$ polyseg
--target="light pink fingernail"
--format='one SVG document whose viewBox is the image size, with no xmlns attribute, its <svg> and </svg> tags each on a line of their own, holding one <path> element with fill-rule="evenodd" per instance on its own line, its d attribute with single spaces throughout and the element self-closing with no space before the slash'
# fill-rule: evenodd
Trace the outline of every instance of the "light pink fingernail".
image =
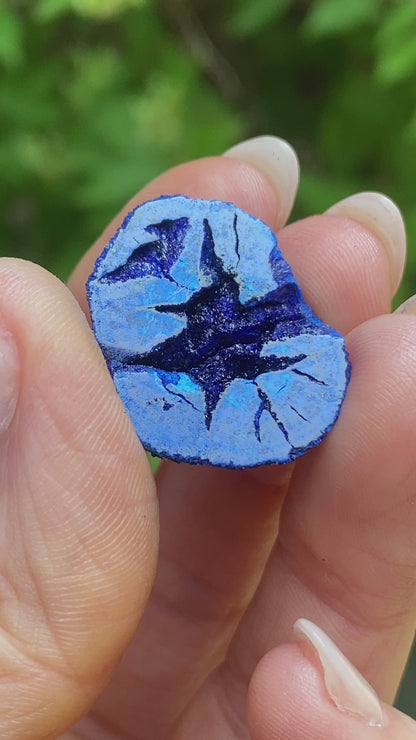
<svg viewBox="0 0 416 740">
<path fill-rule="evenodd" d="M 319 658 L 323 670 L 325 687 L 331 699 L 340 711 L 354 715 L 370 726 L 379 727 L 385 724 L 382 706 L 377 694 L 364 678 L 339 649 L 323 630 L 307 619 L 298 619 L 294 626 L 295 636 L 300 640 L 307 641 L 315 650 Z"/>
<path fill-rule="evenodd" d="M 8 428 L 13 418 L 17 404 L 18 390 L 18 354 L 16 345 L 13 337 L 10 332 L 0 328 L 0 437 Z"/>
</svg>

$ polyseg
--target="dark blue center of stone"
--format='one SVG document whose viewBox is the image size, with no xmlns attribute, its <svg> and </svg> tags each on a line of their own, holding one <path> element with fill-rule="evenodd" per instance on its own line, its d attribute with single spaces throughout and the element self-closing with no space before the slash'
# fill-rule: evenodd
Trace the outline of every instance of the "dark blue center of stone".
<svg viewBox="0 0 416 740">
<path fill-rule="evenodd" d="M 203 389 L 205 400 L 205 425 L 209 429 L 214 411 L 223 392 L 237 378 L 255 380 L 260 374 L 274 370 L 282 370 L 295 365 L 306 357 L 305 353 L 294 357 L 259 356 L 264 344 L 280 334 L 286 338 L 300 334 L 305 319 L 299 308 L 297 285 L 287 284 L 263 301 L 246 306 L 239 301 L 239 287 L 234 277 L 224 270 L 222 262 L 216 254 L 209 221 L 204 219 L 204 239 L 201 252 L 200 271 L 212 278 L 212 286 L 200 290 L 185 303 L 174 305 L 159 305 L 154 308 L 161 313 L 175 314 L 187 317 L 187 326 L 179 335 L 166 340 L 151 351 L 124 358 L 123 365 L 149 366 L 168 373 L 184 372 Z M 165 222 L 148 227 L 149 231 L 157 230 L 161 235 L 160 239 L 139 249 L 126 264 L 106 276 L 107 281 L 123 280 L 148 274 L 170 277 L 169 270 L 178 258 L 188 220 L 181 219 L 176 222 Z M 261 407 L 268 410 L 269 400 L 264 392 L 258 389 Z"/>
<path fill-rule="evenodd" d="M 183 241 L 189 227 L 189 220 L 185 216 L 176 220 L 168 219 L 147 226 L 145 231 L 158 237 L 155 241 L 144 244 L 138 243 L 138 247 L 132 253 L 125 263 L 106 275 L 106 281 L 115 283 L 131 279 L 150 275 L 171 280 L 170 271 L 178 259 L 184 247 Z"/>
</svg>

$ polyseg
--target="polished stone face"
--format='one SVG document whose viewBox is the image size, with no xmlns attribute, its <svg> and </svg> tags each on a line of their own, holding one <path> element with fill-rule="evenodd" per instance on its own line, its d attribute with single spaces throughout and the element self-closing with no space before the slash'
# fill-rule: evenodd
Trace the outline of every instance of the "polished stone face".
<svg viewBox="0 0 416 740">
<path fill-rule="evenodd" d="M 130 214 L 98 260 L 87 286 L 93 326 L 116 386 L 144 446 L 156 454 L 182 460 L 233 467 L 251 466 L 269 462 L 289 462 L 319 443 L 335 422 L 345 393 L 350 371 L 342 336 L 320 321 L 306 304 L 289 266 L 278 249 L 275 234 L 263 223 L 230 204 L 217 201 L 192 200 L 183 196 L 166 196 L 141 205 Z"/>
</svg>

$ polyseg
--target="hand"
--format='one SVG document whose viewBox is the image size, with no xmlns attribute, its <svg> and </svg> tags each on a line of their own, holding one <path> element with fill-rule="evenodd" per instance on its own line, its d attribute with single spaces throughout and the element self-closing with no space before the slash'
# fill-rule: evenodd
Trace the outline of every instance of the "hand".
<svg viewBox="0 0 416 740">
<path fill-rule="evenodd" d="M 416 461 L 416 316 L 388 313 L 404 264 L 404 242 L 400 218 L 393 205 L 374 197 L 337 206 L 331 214 L 315 216 L 283 228 L 296 191 L 296 161 L 284 145 L 270 139 L 244 144 L 229 157 L 209 158 L 177 167 L 152 182 L 124 209 L 165 192 L 232 201 L 279 231 L 279 243 L 316 314 L 345 334 L 353 370 L 348 393 L 338 421 L 324 442 L 294 465 L 238 471 L 164 463 L 157 476 L 157 497 L 148 462 L 131 426 L 85 318 L 68 289 L 41 268 L 18 260 L 0 259 L 0 398 L 1 564 L 0 735 L 3 740 L 54 739 L 83 717 L 65 737 L 86 740 L 256 740 L 415 739 L 416 724 L 388 706 L 395 694 L 413 636 L 416 604 Z M 357 682 L 354 689 L 342 660 L 330 645 L 321 647 L 321 656 L 292 630 L 298 617 L 307 618 L 327 632 L 384 700 L 382 714 L 376 699 Z M 77 268 L 69 284 L 85 312 L 85 282 L 96 257 L 122 218 L 118 216 Z M 331 675 L 347 676 L 347 687 L 331 683 Z M 371 221 L 376 203 L 388 216 Z M 382 726 L 369 726 L 374 717 Z"/>
</svg>

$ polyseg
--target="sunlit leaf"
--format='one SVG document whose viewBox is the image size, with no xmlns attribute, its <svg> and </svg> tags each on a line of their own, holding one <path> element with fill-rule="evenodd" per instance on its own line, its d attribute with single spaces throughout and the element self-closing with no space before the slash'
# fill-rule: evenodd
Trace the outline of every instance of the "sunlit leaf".
<svg viewBox="0 0 416 740">
<path fill-rule="evenodd" d="M 71 10 L 80 15 L 103 20 L 107 20 L 117 16 L 130 8 L 138 8 L 144 6 L 148 0 L 38 0 L 35 9 L 35 17 L 41 21 L 50 21 Z"/>
<path fill-rule="evenodd" d="M 391 46 L 401 42 L 402 38 L 407 38 L 416 34 L 416 3 L 412 0 L 404 0 L 396 4 L 383 18 L 376 31 L 376 39 L 380 47 L 384 45 Z"/>
<path fill-rule="evenodd" d="M 239 0 L 229 20 L 228 27 L 231 33 L 239 37 L 248 37 L 257 33 L 262 30 L 265 26 L 282 16 L 290 4 L 290 0 Z"/>
<path fill-rule="evenodd" d="M 186 93 L 186 88 L 183 77 L 178 77 L 175 83 L 171 75 L 166 71 L 163 73 L 159 73 L 150 78 L 146 90 L 138 97 L 133 106 L 133 110 L 138 130 L 142 139 L 150 144 L 165 145 L 171 145 L 179 142 L 181 135 L 185 110 L 184 105 Z"/>
<path fill-rule="evenodd" d="M 6 5 L 0 4 L 0 62 L 7 67 L 14 67 L 20 64 L 23 60 L 23 29 L 22 24 L 16 12 L 9 9 Z"/>
<path fill-rule="evenodd" d="M 137 8 L 144 5 L 148 0 L 71 0 L 72 9 L 81 15 L 82 15 L 105 20 L 116 16 L 130 8 Z"/>
<path fill-rule="evenodd" d="M 379 59 L 375 69 L 376 78 L 383 83 L 394 83 L 400 81 L 416 72 L 416 36 L 401 45 L 384 52 Z"/>
<path fill-rule="evenodd" d="M 82 48 L 73 55 L 73 68 L 71 77 L 65 88 L 65 94 L 75 108 L 83 111 L 94 106 L 103 95 L 107 94 L 112 95 L 114 90 L 123 82 L 123 63 L 117 50 L 108 46 L 99 46 L 89 49 Z"/>
<path fill-rule="evenodd" d="M 47 22 L 52 21 L 71 9 L 72 0 L 37 0 L 34 6 L 34 15 L 36 20 L 43 22 Z"/>
<path fill-rule="evenodd" d="M 314 38 L 337 35 L 346 33 L 367 24 L 375 19 L 380 8 L 380 4 L 379 0 L 350 0 L 343 2 L 339 0 L 318 0 L 312 4 L 304 22 L 303 28 L 307 35 Z"/>
<path fill-rule="evenodd" d="M 375 71 L 376 81 L 389 84 L 399 82 L 413 74 L 416 70 L 416 3 L 412 0 L 412 2 L 406 2 L 393 9 L 386 17 L 378 30 L 376 37 L 377 53 Z"/>
<path fill-rule="evenodd" d="M 162 462 L 162 460 L 161 459 L 154 456 L 147 452 L 147 456 L 153 473 L 155 474 L 160 466 Z"/>
</svg>

